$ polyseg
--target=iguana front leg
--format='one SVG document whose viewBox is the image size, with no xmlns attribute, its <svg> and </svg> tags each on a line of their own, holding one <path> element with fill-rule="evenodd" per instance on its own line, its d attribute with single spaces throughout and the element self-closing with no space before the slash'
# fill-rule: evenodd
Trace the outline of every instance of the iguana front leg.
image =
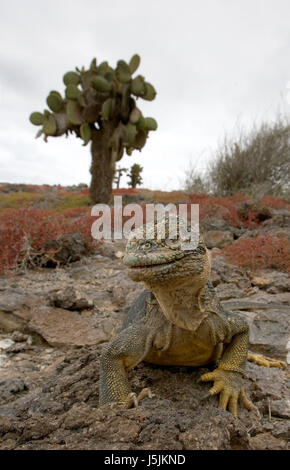
<svg viewBox="0 0 290 470">
<path fill-rule="evenodd" d="M 145 396 L 152 397 L 151 391 L 147 388 L 142 390 L 138 396 L 134 393 L 132 393 L 127 376 L 127 371 L 131 369 L 141 362 L 147 354 L 152 344 L 152 337 L 145 327 L 142 321 L 130 326 L 121 332 L 105 349 L 101 357 L 100 380 L 100 405 L 113 402 L 122 404 L 126 408 L 137 406 L 139 401 L 143 399 Z"/>
<path fill-rule="evenodd" d="M 219 403 L 219 407 L 229 410 L 234 416 L 238 417 L 238 402 L 239 398 L 244 406 L 250 411 L 254 406 L 251 401 L 247 398 L 243 385 L 244 368 L 247 357 L 249 330 L 247 323 L 237 317 L 235 319 L 231 319 L 229 323 L 232 336 L 232 340 L 225 350 L 219 363 L 218 368 L 212 372 L 201 375 L 200 381 L 214 381 L 213 387 L 209 391 L 210 395 L 220 394 Z"/>
</svg>

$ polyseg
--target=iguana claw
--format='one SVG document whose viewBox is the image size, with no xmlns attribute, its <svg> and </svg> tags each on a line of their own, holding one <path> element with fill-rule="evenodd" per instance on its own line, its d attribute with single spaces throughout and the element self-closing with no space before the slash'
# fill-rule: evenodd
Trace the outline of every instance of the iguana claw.
<svg viewBox="0 0 290 470">
<path fill-rule="evenodd" d="M 213 396 L 214 395 L 220 394 L 219 399 L 219 407 L 224 409 L 228 409 L 235 417 L 238 417 L 238 400 L 240 397 L 240 400 L 246 409 L 251 410 L 255 407 L 248 398 L 242 385 L 242 376 L 237 372 L 229 371 L 221 369 L 216 369 L 212 372 L 206 373 L 200 377 L 200 381 L 206 382 L 207 381 L 213 381 L 214 383 L 213 387 L 209 391 L 209 395 Z"/>
<path fill-rule="evenodd" d="M 268 357 L 257 354 L 252 353 L 248 353 L 247 357 L 248 361 L 256 363 L 257 365 L 261 365 L 267 367 L 275 367 L 279 368 L 286 369 L 287 366 L 285 362 L 277 360 L 272 359 Z"/>
<path fill-rule="evenodd" d="M 129 393 L 124 403 L 124 407 L 127 408 L 134 408 L 138 406 L 140 401 L 144 399 L 145 397 L 152 398 L 155 396 L 152 393 L 150 388 L 143 388 L 137 397 L 137 394 L 133 392 Z"/>
</svg>

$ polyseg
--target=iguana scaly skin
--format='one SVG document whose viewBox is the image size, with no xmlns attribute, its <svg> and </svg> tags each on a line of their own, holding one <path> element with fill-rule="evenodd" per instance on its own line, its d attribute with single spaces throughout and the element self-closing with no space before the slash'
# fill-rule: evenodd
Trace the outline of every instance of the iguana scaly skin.
<svg viewBox="0 0 290 470">
<path fill-rule="evenodd" d="M 209 280 L 210 274 L 210 255 L 201 237 L 197 248 L 189 251 L 182 251 L 180 235 L 176 240 L 169 240 L 168 217 L 166 223 L 165 238 L 157 239 L 156 225 L 153 239 L 145 239 L 143 227 L 139 228 L 129 237 L 124 262 L 128 267 L 128 274 L 130 278 L 145 285 L 146 290 L 142 292 L 129 310 L 121 331 L 115 339 L 106 347 L 101 359 L 100 390 L 100 404 L 112 402 L 122 403 L 125 407 L 137 406 L 139 401 L 146 396 L 152 397 L 150 389 L 143 389 L 139 395 L 132 393 L 127 377 L 127 371 L 133 368 L 142 361 L 163 365 L 202 366 L 213 363 L 218 365 L 214 371 L 202 375 L 200 381 L 214 381 L 208 394 L 213 395 L 219 394 L 219 406 L 238 416 L 238 398 L 249 411 L 254 407 L 247 397 L 244 388 L 244 369 L 247 358 L 249 329 L 245 320 L 236 314 L 225 312 L 221 305 Z M 281 366 L 279 361 L 269 361 L 252 354 L 250 360 L 269 366 Z"/>
</svg>

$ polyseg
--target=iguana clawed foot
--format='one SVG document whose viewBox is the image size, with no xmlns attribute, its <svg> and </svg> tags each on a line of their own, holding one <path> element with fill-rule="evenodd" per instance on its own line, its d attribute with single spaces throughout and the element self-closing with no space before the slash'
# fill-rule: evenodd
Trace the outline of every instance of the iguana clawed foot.
<svg viewBox="0 0 290 470">
<path fill-rule="evenodd" d="M 238 400 L 240 399 L 241 402 L 246 409 L 251 410 L 255 407 L 248 398 L 242 385 L 242 377 L 240 373 L 236 372 L 229 371 L 217 368 L 212 372 L 206 373 L 201 376 L 199 380 L 204 382 L 209 381 L 213 381 L 214 383 L 213 387 L 209 391 L 209 395 L 215 395 L 220 394 L 219 399 L 219 407 L 224 409 L 228 409 L 235 417 L 238 417 Z"/>
<path fill-rule="evenodd" d="M 261 365 L 267 367 L 275 367 L 284 369 L 287 367 L 285 362 L 277 360 L 272 359 L 258 354 L 248 353 L 247 357 L 248 361 L 256 363 L 257 365 Z"/>
<path fill-rule="evenodd" d="M 129 393 L 124 403 L 124 407 L 127 408 L 131 408 L 136 407 L 138 406 L 140 401 L 146 397 L 151 398 L 155 397 L 154 396 L 152 393 L 150 388 L 143 388 L 137 397 L 137 394 L 133 392 Z"/>
</svg>

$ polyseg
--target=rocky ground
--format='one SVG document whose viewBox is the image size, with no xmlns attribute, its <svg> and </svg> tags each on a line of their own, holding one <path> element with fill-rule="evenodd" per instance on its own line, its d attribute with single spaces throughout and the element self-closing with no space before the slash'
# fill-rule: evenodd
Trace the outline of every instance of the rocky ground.
<svg viewBox="0 0 290 470">
<path fill-rule="evenodd" d="M 226 411 L 217 409 L 217 398 L 203 399 L 210 385 L 206 383 L 196 383 L 199 376 L 207 370 L 182 367 L 161 367 L 142 363 L 129 375 L 134 392 L 150 386 L 156 397 L 144 400 L 137 409 L 125 410 L 119 407 L 98 406 L 99 357 L 104 346 L 114 335 L 124 318 L 126 311 L 143 287 L 127 278 L 122 261 L 124 246 L 122 242 L 106 242 L 101 254 L 83 258 L 65 267 L 36 269 L 0 278 L 0 449 L 254 449 L 287 449 L 290 429 L 289 371 L 247 363 L 247 390 L 256 407 L 252 412 L 241 409 L 238 420 Z M 244 233 L 231 232 L 228 227 L 208 226 L 206 238 L 213 255 L 212 280 L 223 306 L 244 315 L 250 326 L 250 350 L 274 358 L 286 361 L 289 342 L 290 284 L 288 274 L 274 270 L 248 272 L 227 263 L 218 250 Z"/>
</svg>

